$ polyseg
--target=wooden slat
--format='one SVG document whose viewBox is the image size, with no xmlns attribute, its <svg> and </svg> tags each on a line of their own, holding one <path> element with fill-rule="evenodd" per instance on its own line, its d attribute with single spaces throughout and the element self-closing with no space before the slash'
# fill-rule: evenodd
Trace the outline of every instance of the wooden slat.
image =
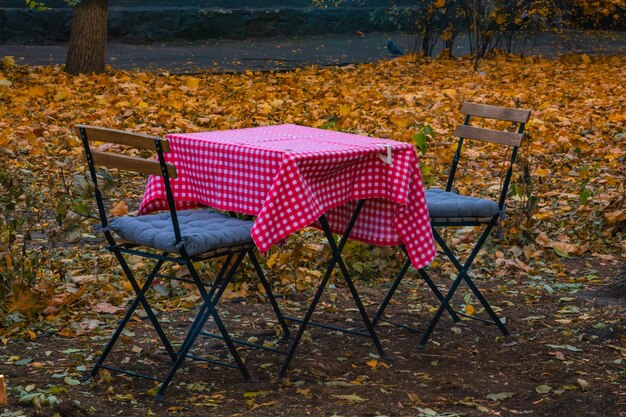
<svg viewBox="0 0 626 417">
<path fill-rule="evenodd" d="M 492 217 L 473 217 L 469 218 L 431 218 L 432 223 L 441 224 L 469 223 L 489 223 L 492 219 Z"/>
<path fill-rule="evenodd" d="M 152 175 L 162 176 L 161 166 L 158 161 L 106 152 L 92 151 L 92 155 L 95 165 L 105 166 L 111 168 L 115 168 Z M 167 165 L 169 177 L 172 178 L 176 178 L 177 174 L 175 166 L 169 163 Z"/>
<path fill-rule="evenodd" d="M 140 134 L 106 128 L 82 125 L 77 125 L 76 130 L 77 134 L 80 138 L 80 133 L 79 128 L 83 128 L 86 130 L 88 141 L 98 141 L 112 143 L 143 149 L 155 151 L 155 140 L 160 141 L 164 152 L 170 152 L 169 143 L 167 139 Z"/>
<path fill-rule="evenodd" d="M 487 118 L 514 122 L 519 123 L 524 123 L 528 122 L 530 115 L 530 111 L 521 109 L 502 107 L 482 104 L 467 102 L 463 102 L 462 106 L 461 113 L 467 115 Z"/>
<path fill-rule="evenodd" d="M 519 146 L 522 139 L 522 134 L 518 133 L 508 132 L 465 125 L 457 125 L 453 136 L 471 139 L 475 139 L 500 144 L 514 146 Z"/>
<path fill-rule="evenodd" d="M 222 256 L 231 253 L 235 253 L 255 247 L 254 243 L 245 244 L 227 247 L 220 248 L 196 255 L 192 258 L 197 259 L 206 259 L 218 256 Z"/>
</svg>

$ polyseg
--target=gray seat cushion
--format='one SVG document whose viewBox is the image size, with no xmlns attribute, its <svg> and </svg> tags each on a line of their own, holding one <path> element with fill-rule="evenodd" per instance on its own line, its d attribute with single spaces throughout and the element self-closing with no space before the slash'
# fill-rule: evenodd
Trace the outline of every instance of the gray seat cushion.
<svg viewBox="0 0 626 417">
<path fill-rule="evenodd" d="M 489 218 L 499 213 L 498 205 L 493 201 L 469 196 L 465 196 L 435 188 L 425 190 L 425 194 L 430 217 L 434 219 L 439 218 Z"/>
<path fill-rule="evenodd" d="M 188 255 L 192 256 L 223 247 L 244 244 L 253 242 L 250 233 L 253 222 L 238 219 L 207 209 L 177 211 L 177 215 L 183 243 Z M 160 213 L 134 217 L 130 216 L 117 217 L 110 222 L 110 229 L 118 234 L 124 240 L 141 245 L 163 250 L 172 253 L 179 253 L 169 211 Z"/>
</svg>

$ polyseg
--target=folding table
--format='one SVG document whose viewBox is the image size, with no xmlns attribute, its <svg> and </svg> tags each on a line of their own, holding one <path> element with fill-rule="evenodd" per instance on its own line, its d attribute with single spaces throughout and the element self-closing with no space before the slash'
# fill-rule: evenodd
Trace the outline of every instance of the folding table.
<svg viewBox="0 0 626 417">
<path fill-rule="evenodd" d="M 222 210 L 247 214 L 256 217 L 251 233 L 257 247 L 263 253 L 296 231 L 308 226 L 314 226 L 323 230 L 334 255 L 303 319 L 297 320 L 300 324 L 278 377 L 283 377 L 320 298 L 334 268 L 338 265 L 368 331 L 364 333 L 327 326 L 334 329 L 369 336 L 382 357 L 384 352 L 341 256 L 347 237 L 375 245 L 402 245 L 414 267 L 419 269 L 431 262 L 436 254 L 416 153 L 411 144 L 289 124 L 254 128 L 169 135 L 170 151 L 166 157 L 178 168 L 178 178 L 170 180 L 177 210 L 203 205 Z M 139 211 L 139 215 L 168 208 L 163 183 L 158 177 L 150 177 Z M 343 235 L 337 244 L 333 232 Z"/>
</svg>

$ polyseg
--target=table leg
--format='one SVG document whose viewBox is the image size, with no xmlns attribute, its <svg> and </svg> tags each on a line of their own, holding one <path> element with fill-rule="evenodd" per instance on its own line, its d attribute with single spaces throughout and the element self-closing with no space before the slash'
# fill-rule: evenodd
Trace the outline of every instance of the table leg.
<svg viewBox="0 0 626 417">
<path fill-rule="evenodd" d="M 303 334 L 311 319 L 313 313 L 317 305 L 335 267 L 338 263 L 340 268 L 354 300 L 364 321 L 370 336 L 381 357 L 385 355 L 371 321 L 369 319 L 345 265 L 341 257 L 341 253 L 352 229 L 364 204 L 364 200 L 359 200 L 358 204 L 344 233 L 338 245 L 335 241 L 325 216 L 326 215 L 322 215 L 319 220 L 333 253 L 333 256 L 304 317 L 302 320 L 291 345 L 284 363 L 278 374 L 279 380 L 284 377 L 301 339 Z"/>
</svg>

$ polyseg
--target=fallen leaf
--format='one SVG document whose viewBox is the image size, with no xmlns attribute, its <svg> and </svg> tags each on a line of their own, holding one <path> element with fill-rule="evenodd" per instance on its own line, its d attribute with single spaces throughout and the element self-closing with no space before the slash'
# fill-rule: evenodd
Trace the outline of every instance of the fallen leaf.
<svg viewBox="0 0 626 417">
<path fill-rule="evenodd" d="M 121 200 L 116 203 L 113 206 L 110 211 L 111 215 L 118 217 L 119 217 L 127 215 L 129 211 L 127 203 L 123 200 Z"/>
<path fill-rule="evenodd" d="M 13 56 L 4 56 L 1 60 L 1 64 L 5 69 L 9 69 L 13 68 L 16 64 L 15 60 Z"/>
<path fill-rule="evenodd" d="M 491 393 L 487 395 L 487 398 L 492 400 L 495 401 L 500 401 L 511 397 L 515 394 L 512 392 L 502 392 L 498 393 Z"/>
<path fill-rule="evenodd" d="M 617 210 L 615 211 L 609 212 L 605 212 L 604 215 L 610 225 L 611 224 L 617 223 L 621 221 L 626 220 L 626 210 Z"/>
<path fill-rule="evenodd" d="M 111 305 L 110 303 L 105 302 L 101 302 L 91 306 L 91 310 L 97 313 L 102 313 L 115 314 L 119 312 L 124 310 L 123 308 Z"/>
<path fill-rule="evenodd" d="M 345 401 L 351 403 L 356 403 L 365 402 L 369 400 L 364 398 L 363 398 L 358 395 L 354 394 L 348 394 L 344 395 L 332 395 L 332 397 L 336 398 L 342 401 Z"/>
<path fill-rule="evenodd" d="M 548 385 L 544 384 L 537 386 L 535 389 L 536 392 L 541 394 L 545 394 L 549 393 L 552 389 L 552 387 Z"/>
</svg>

